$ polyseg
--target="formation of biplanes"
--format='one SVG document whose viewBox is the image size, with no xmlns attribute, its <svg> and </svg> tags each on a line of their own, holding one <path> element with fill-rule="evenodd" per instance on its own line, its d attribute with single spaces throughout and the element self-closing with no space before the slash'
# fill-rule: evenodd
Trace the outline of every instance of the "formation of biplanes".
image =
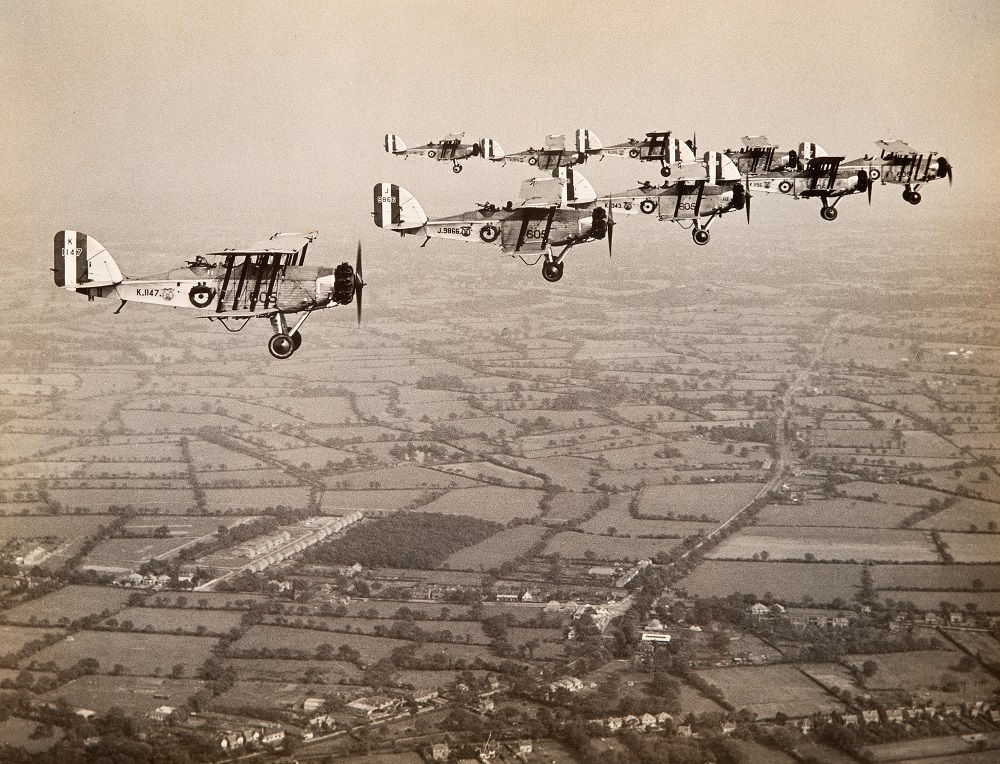
<svg viewBox="0 0 1000 764">
<path fill-rule="evenodd" d="M 708 244 L 711 224 L 729 212 L 744 210 L 749 224 L 751 200 L 757 194 L 776 194 L 798 199 L 820 199 L 822 219 L 832 222 L 843 197 L 866 193 L 870 205 L 875 185 L 903 185 L 903 199 L 914 205 L 921 203 L 921 186 L 944 177 L 952 182 L 952 166 L 943 155 L 918 152 L 900 140 L 878 141 L 879 154 L 851 160 L 831 155 L 812 142 L 784 151 L 763 136 L 746 136 L 740 149 L 699 153 L 695 137 L 683 141 L 668 131 L 648 132 L 644 137 L 606 146 L 588 129 L 579 129 L 570 145 L 563 135 L 546 135 L 541 147 L 508 154 L 493 138 L 466 143 L 462 132 L 410 149 L 396 134 L 385 135 L 384 150 L 395 156 L 418 156 L 450 164 L 454 173 L 462 172 L 462 161 L 472 158 L 498 163 L 522 163 L 545 174 L 523 180 L 517 202 L 478 204 L 474 210 L 431 219 L 409 191 L 389 181 L 374 185 L 372 214 L 377 227 L 425 239 L 441 238 L 493 245 L 529 265 L 541 264 L 542 277 L 551 283 L 562 279 L 566 254 L 576 245 L 606 239 L 611 255 L 616 215 L 648 215 L 689 228 L 696 245 Z M 94 298 L 120 298 L 118 313 L 129 302 L 187 308 L 235 333 L 255 318 L 268 318 L 272 329 L 267 348 L 276 359 L 288 359 L 301 346 L 303 325 L 314 311 L 354 303 L 361 322 L 363 287 L 361 246 L 359 241 L 354 265 L 346 261 L 335 267 L 305 265 L 306 254 L 317 232 L 279 233 L 254 246 L 198 255 L 176 269 L 137 278 L 126 278 L 105 248 L 94 238 L 75 230 L 62 230 L 55 235 L 53 272 L 56 286 Z M 609 155 L 657 167 L 661 178 L 613 193 L 599 194 L 577 167 Z"/>
<path fill-rule="evenodd" d="M 417 156 L 451 163 L 453 172 L 462 172 L 462 161 L 471 158 L 502 163 L 524 163 L 547 174 L 522 182 L 518 203 L 479 205 L 477 210 L 430 218 L 408 190 L 387 181 L 374 186 L 374 224 L 407 235 L 458 240 L 491 244 L 531 265 L 542 263 L 542 277 L 551 282 L 562 278 L 565 256 L 575 245 L 606 238 L 611 252 L 615 215 L 646 215 L 690 229 L 693 241 L 700 246 L 710 242 L 710 226 L 725 214 L 742 210 L 750 223 L 751 198 L 759 194 L 774 194 L 799 199 L 819 199 L 822 220 L 834 221 L 842 198 L 856 194 L 867 194 L 869 205 L 876 185 L 903 185 L 903 199 L 916 206 L 921 200 L 920 187 L 941 177 L 952 181 L 952 165 L 938 153 L 921 153 L 899 140 L 876 142 L 880 153 L 849 160 L 844 156 L 831 156 L 817 144 L 802 142 L 795 149 L 782 150 L 763 136 L 745 136 L 741 149 L 698 152 L 696 137 L 684 141 L 668 131 L 647 132 L 645 137 L 605 146 L 590 129 L 578 129 L 571 144 L 564 135 L 546 135 L 542 146 L 508 154 L 493 138 L 467 144 L 462 132 L 410 149 L 398 135 L 385 135 L 385 152 L 405 158 Z M 637 186 L 599 196 L 577 167 L 608 155 L 658 166 L 660 179 L 641 181 Z"/>
</svg>

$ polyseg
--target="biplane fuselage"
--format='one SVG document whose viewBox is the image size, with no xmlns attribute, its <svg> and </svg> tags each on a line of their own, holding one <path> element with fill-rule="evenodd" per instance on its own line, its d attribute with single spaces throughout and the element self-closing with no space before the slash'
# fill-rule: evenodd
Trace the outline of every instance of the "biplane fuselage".
<svg viewBox="0 0 1000 764">
<path fill-rule="evenodd" d="M 604 147 L 603 154 L 628 158 L 642 162 L 658 162 L 661 166 L 661 175 L 668 177 L 686 176 L 691 173 L 682 172 L 688 168 L 699 164 L 690 147 L 667 132 L 649 132 L 643 140 L 630 139 L 629 141 Z"/>
<path fill-rule="evenodd" d="M 78 231 L 67 230 L 56 233 L 54 244 L 54 278 L 56 286 L 88 295 L 88 299 L 118 297 L 124 306 L 131 302 L 197 310 L 197 316 L 220 322 L 231 331 L 240 331 L 251 318 L 269 318 L 275 330 L 268 347 L 276 358 L 288 358 L 301 343 L 299 328 L 314 310 L 352 303 L 357 295 L 360 318 L 361 273 L 360 244 L 356 269 L 346 262 L 334 267 L 304 265 L 305 253 L 316 234 L 277 234 L 262 245 L 246 250 L 231 250 L 198 256 L 181 267 L 137 278 L 125 278 L 105 248 L 93 238 Z M 302 313 L 294 327 L 289 327 L 285 316 Z M 295 246 L 284 246 L 290 237 L 295 239 Z"/>
<path fill-rule="evenodd" d="M 425 231 L 414 231 L 436 238 L 497 244 L 505 254 L 515 255 L 519 253 L 544 252 L 551 246 L 561 246 L 586 240 L 594 227 L 592 209 L 522 207 L 509 210 L 485 208 L 427 221 L 424 226 Z"/>
</svg>

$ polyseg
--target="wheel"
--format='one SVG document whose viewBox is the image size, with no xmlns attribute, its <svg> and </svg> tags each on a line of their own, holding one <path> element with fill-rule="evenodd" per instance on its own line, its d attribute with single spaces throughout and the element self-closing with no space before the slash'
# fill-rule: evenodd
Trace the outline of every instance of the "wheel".
<svg viewBox="0 0 1000 764">
<path fill-rule="evenodd" d="M 671 173 L 671 169 L 667 166 L 663 166 L 660 170 L 661 177 L 669 177 Z"/>
<path fill-rule="evenodd" d="M 546 261 L 542 267 L 542 274 L 544 279 L 549 282 L 557 282 L 562 278 L 564 266 L 562 262 L 556 262 Z"/>
<path fill-rule="evenodd" d="M 293 343 L 293 351 L 297 351 L 301 347 L 302 341 L 302 336 L 300 332 L 296 332 L 292 335 L 291 335 Z"/>
<path fill-rule="evenodd" d="M 902 197 L 905 201 L 910 202 L 911 192 L 909 189 L 904 189 L 902 193 Z"/>
<path fill-rule="evenodd" d="M 820 211 L 821 216 L 824 220 L 829 221 L 835 220 L 838 214 L 836 209 L 832 207 L 823 207 Z"/>
<path fill-rule="evenodd" d="M 694 242 L 699 245 L 704 245 L 708 243 L 710 239 L 710 234 L 708 230 L 704 229 L 695 229 L 692 234 Z"/>
<path fill-rule="evenodd" d="M 482 241 L 486 243 L 491 243 L 496 240 L 500 232 L 498 227 L 488 224 L 480 229 L 480 233 L 479 234 Z"/>
<path fill-rule="evenodd" d="M 639 207 L 640 211 L 646 214 L 651 214 L 655 211 L 656 207 L 656 202 L 651 199 L 644 199 L 640 202 Z"/>
<path fill-rule="evenodd" d="M 457 164 L 453 166 L 452 171 L 457 174 L 458 173 L 462 172 L 462 166 Z"/>
<path fill-rule="evenodd" d="M 268 348 L 272 356 L 280 360 L 287 359 L 292 355 L 296 348 L 294 340 L 290 335 L 278 333 L 272 336 L 268 342 Z"/>
<path fill-rule="evenodd" d="M 915 205 L 919 204 L 922 198 L 920 193 L 916 191 L 911 191 L 907 200 L 910 204 Z"/>
<path fill-rule="evenodd" d="M 629 150 L 629 157 L 634 159 L 639 157 L 640 155 L 640 150 L 636 148 L 633 148 Z"/>
</svg>

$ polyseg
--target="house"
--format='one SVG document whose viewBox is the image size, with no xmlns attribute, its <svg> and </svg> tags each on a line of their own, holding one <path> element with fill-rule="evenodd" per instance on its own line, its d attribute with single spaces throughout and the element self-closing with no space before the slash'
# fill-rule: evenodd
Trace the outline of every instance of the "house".
<svg viewBox="0 0 1000 764">
<path fill-rule="evenodd" d="M 88 709 L 84 708 L 80 708 L 75 711 L 75 714 L 87 720 L 91 719 L 97 715 L 95 711 Z"/>
<path fill-rule="evenodd" d="M 657 723 L 662 726 L 669 722 L 673 721 L 672 715 L 666 712 L 662 712 L 656 715 Z"/>
<path fill-rule="evenodd" d="M 281 728 L 270 728 L 265 729 L 260 739 L 260 742 L 266 745 L 274 745 L 283 741 L 286 735 L 285 730 Z"/>
<path fill-rule="evenodd" d="M 220 741 L 220 745 L 223 750 L 231 750 L 243 746 L 245 741 L 242 733 L 238 732 L 227 731 L 223 733 Z"/>
<path fill-rule="evenodd" d="M 732 722 L 727 722 L 722 725 L 722 733 L 725 735 L 730 735 L 736 731 L 737 727 L 736 723 Z"/>
<path fill-rule="evenodd" d="M 328 714 L 321 714 L 311 718 L 309 721 L 309 725 L 316 727 L 333 727 L 335 724 L 335 720 Z"/>
<path fill-rule="evenodd" d="M 677 727 L 677 734 L 682 737 L 686 737 L 689 738 L 693 736 L 691 725 L 681 725 Z"/>
<path fill-rule="evenodd" d="M 951 704 L 944 705 L 944 716 L 957 716 L 961 715 L 962 710 L 960 706 Z"/>
<path fill-rule="evenodd" d="M 879 714 L 877 710 L 863 710 L 862 715 L 863 719 L 866 724 L 879 723 L 880 721 Z"/>
<path fill-rule="evenodd" d="M 810 734 L 814 728 L 814 723 L 811 718 L 807 718 L 800 721 L 797 725 L 803 734 L 806 735 Z"/>
<path fill-rule="evenodd" d="M 855 726 L 859 724 L 859 720 L 857 714 L 846 714 L 842 716 L 842 721 L 845 726 Z"/>
<path fill-rule="evenodd" d="M 147 714 L 148 718 L 155 721 L 164 722 L 168 721 L 177 709 L 175 707 L 167 706 L 160 706 Z"/>
<path fill-rule="evenodd" d="M 446 761 L 449 757 L 450 753 L 450 749 L 447 742 L 433 743 L 430 749 L 430 757 L 432 761 Z"/>
<path fill-rule="evenodd" d="M 658 726 L 658 723 L 656 717 L 648 713 L 644 713 L 640 718 L 640 720 L 642 727 L 648 730 Z"/>
<path fill-rule="evenodd" d="M 517 746 L 516 753 L 520 755 L 525 755 L 529 754 L 533 752 L 533 741 L 529 739 L 523 739 L 518 742 Z"/>
<path fill-rule="evenodd" d="M 959 625 L 964 623 L 964 618 L 962 612 L 953 612 L 948 614 L 948 618 L 949 624 L 954 625 Z"/>
<path fill-rule="evenodd" d="M 628 715 L 623 718 L 623 726 L 630 729 L 638 729 L 641 725 L 641 721 L 638 716 L 632 715 Z"/>
<path fill-rule="evenodd" d="M 371 696 L 356 699 L 346 704 L 348 707 L 366 714 L 370 716 L 374 714 L 387 712 L 398 706 L 400 703 L 399 699 L 395 698 L 380 696 Z"/>
<path fill-rule="evenodd" d="M 900 708 L 891 708 L 886 710 L 886 718 L 888 722 L 892 722 L 903 723 L 904 719 L 903 714 L 903 710 Z"/>
<path fill-rule="evenodd" d="M 303 703 L 303 710 L 307 713 L 312 713 L 320 709 L 325 704 L 325 699 L 321 698 L 307 698 Z"/>
<path fill-rule="evenodd" d="M 751 614 L 757 617 L 763 617 L 769 615 L 771 611 L 769 607 L 762 603 L 758 602 L 750 607 Z"/>
<path fill-rule="evenodd" d="M 609 717 L 606 721 L 607 726 L 609 730 L 613 732 L 621 729 L 624 723 L 623 719 L 620 717 Z"/>
</svg>

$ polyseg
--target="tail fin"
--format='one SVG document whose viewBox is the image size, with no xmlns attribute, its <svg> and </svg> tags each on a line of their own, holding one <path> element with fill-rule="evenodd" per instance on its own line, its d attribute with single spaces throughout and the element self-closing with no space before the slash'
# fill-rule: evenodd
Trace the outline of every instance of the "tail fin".
<svg viewBox="0 0 1000 764">
<path fill-rule="evenodd" d="M 562 206 L 569 206 L 586 205 L 596 200 L 597 196 L 592 184 L 579 172 L 572 167 L 560 168 L 560 176 L 564 176 L 566 181 L 563 192 Z"/>
<path fill-rule="evenodd" d="M 58 231 L 54 238 L 54 280 L 56 286 L 71 290 L 108 286 L 120 283 L 123 279 L 120 269 L 106 249 L 96 240 L 84 233 L 71 230 Z"/>
<path fill-rule="evenodd" d="M 385 151 L 391 154 L 403 154 L 406 152 L 407 148 L 404 142 L 396 134 L 386 134 L 384 140 Z"/>
<path fill-rule="evenodd" d="M 705 153 L 705 160 L 708 177 L 708 182 L 712 184 L 717 184 L 721 181 L 737 181 L 742 178 L 737 167 L 728 156 L 721 152 L 709 151 Z"/>
<path fill-rule="evenodd" d="M 576 146 L 577 152 L 587 154 L 597 153 L 603 149 L 603 145 L 597 137 L 588 129 L 576 129 Z"/>
<path fill-rule="evenodd" d="M 394 184 L 386 183 L 379 183 L 374 186 L 374 215 L 375 223 L 378 227 L 398 231 L 411 231 L 419 229 L 427 222 L 428 218 L 414 197 L 406 190 Z"/>
<path fill-rule="evenodd" d="M 799 159 L 804 163 L 814 158 L 828 156 L 827 152 L 820 146 L 814 143 L 804 142 L 799 144 Z"/>
<path fill-rule="evenodd" d="M 686 143 L 676 138 L 671 138 L 671 153 L 676 152 L 676 160 L 672 156 L 670 161 L 677 161 L 683 163 L 692 163 L 697 161 L 694 153 Z"/>
<path fill-rule="evenodd" d="M 492 161 L 500 161 L 504 159 L 506 155 L 499 143 L 489 138 L 483 138 L 480 142 L 480 154 L 482 157 Z"/>
</svg>

